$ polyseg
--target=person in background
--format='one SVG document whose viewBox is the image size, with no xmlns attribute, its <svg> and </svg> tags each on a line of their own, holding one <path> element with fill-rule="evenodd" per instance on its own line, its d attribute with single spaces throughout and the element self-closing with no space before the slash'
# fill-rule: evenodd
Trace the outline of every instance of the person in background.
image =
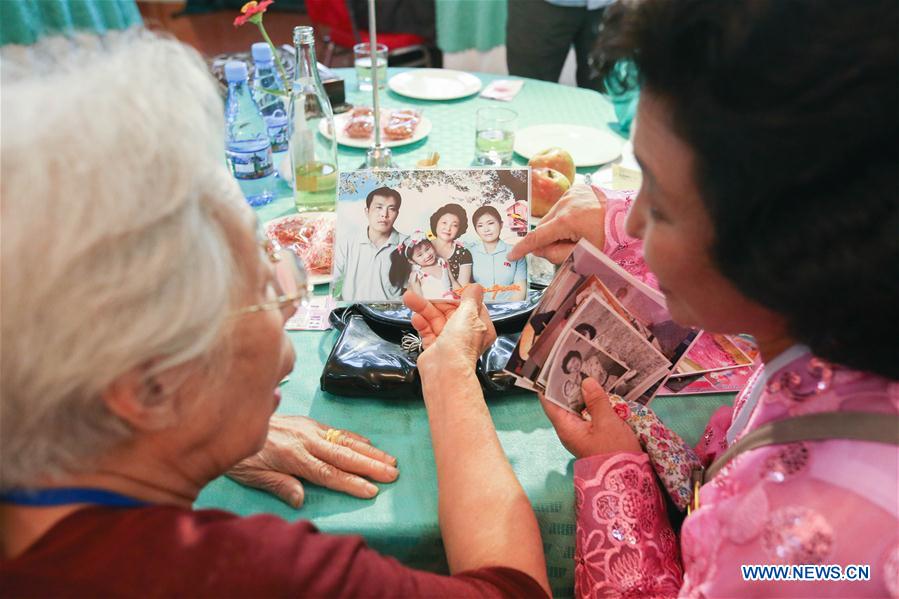
<svg viewBox="0 0 899 599">
<path fill-rule="evenodd" d="M 272 469 L 271 456 L 258 456 L 279 432 L 272 419 L 280 400 L 278 386 L 297 358 L 284 327 L 308 289 L 295 256 L 261 237 L 257 220 L 225 166 L 223 105 L 202 57 L 176 41 L 139 32 L 92 39 L 43 40 L 31 49 L 32 69 L 14 69 L 3 59 L 2 213 L 3 217 L 0 413 L 0 584 L 3 596 L 349 597 L 353 596 L 546 597 L 548 585 L 538 526 L 529 501 L 504 456 L 477 383 L 425 388 L 438 474 L 440 524 L 451 576 L 415 571 L 368 548 L 360 537 L 321 535 L 309 521 L 287 522 L 270 514 L 242 517 L 220 510 L 193 510 L 191 506 L 205 485 L 250 458 L 249 468 Z M 394 460 L 356 435 L 307 421 L 309 442 L 325 449 L 322 459 L 291 442 L 282 463 L 315 463 L 324 476 L 374 487 L 357 474 L 385 483 L 397 477 Z M 438 363 L 427 350 L 419 358 L 419 370 L 465 372 L 496 337 L 475 287 L 461 301 L 457 319 L 468 339 L 477 330 L 474 349 Z M 278 482 L 293 493 L 297 483 L 288 470 Z"/>
<path fill-rule="evenodd" d="M 510 75 L 533 78 L 557 83 L 570 48 L 574 47 L 577 62 L 576 79 L 578 87 L 602 90 L 604 86 L 593 63 L 591 53 L 598 37 L 604 8 L 614 0 L 508 0 L 506 45 L 507 67 Z"/>
<path fill-rule="evenodd" d="M 600 46 L 609 60 L 632 60 L 640 76 L 641 91 L 633 142 L 644 180 L 626 221 L 629 234 L 642 240 L 642 251 L 676 321 L 719 333 L 749 333 L 757 340 L 763 365 L 726 413 L 713 415 L 702 442 L 706 464 L 770 422 L 797 431 L 795 417 L 833 414 L 839 426 L 788 443 L 774 441 L 739 453 L 701 486 L 677 538 L 669 522 L 656 476 L 667 464 L 649 459 L 645 445 L 666 441 L 671 432 L 658 425 L 640 439 L 628 423 L 633 407 L 609 396 L 589 377 L 582 386 L 590 421 L 544 401 L 544 406 L 564 445 L 575 455 L 574 478 L 578 529 L 574 562 L 576 596 L 793 597 L 899 597 L 899 366 L 893 352 L 899 332 L 899 109 L 899 7 L 894 0 L 828 3 L 815 0 L 735 2 L 715 0 L 647 0 L 610 7 Z M 509 253 L 512 260 L 532 251 L 561 260 L 580 237 L 601 237 L 605 208 L 589 189 L 577 187 Z M 752 580 L 751 566 L 824 566 L 834 579 Z M 841 438 L 843 428 L 864 418 L 888 423 L 892 436 L 874 437 L 875 427 L 862 428 L 862 439 Z M 439 342 L 440 322 L 417 323 Z"/>
<path fill-rule="evenodd" d="M 469 245 L 473 261 L 472 270 L 473 280 L 488 289 L 495 286 L 517 286 L 517 289 L 490 293 L 486 296 L 489 301 L 520 301 L 525 299 L 527 294 L 527 266 L 524 258 L 513 262 L 507 261 L 506 256 L 511 247 L 500 238 L 503 222 L 498 210 L 492 206 L 486 205 L 476 209 L 471 217 L 472 225 L 479 240 Z"/>
</svg>

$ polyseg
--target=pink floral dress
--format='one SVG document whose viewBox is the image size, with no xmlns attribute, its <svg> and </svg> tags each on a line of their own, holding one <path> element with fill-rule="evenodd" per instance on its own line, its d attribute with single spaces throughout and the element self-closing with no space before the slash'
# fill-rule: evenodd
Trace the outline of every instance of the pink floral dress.
<svg viewBox="0 0 899 599">
<path fill-rule="evenodd" d="M 665 596 L 711 597 L 899 597 L 899 447 L 862 441 L 829 440 L 762 447 L 739 455 L 700 490 L 700 508 L 685 519 L 679 544 L 668 521 L 663 499 L 647 455 L 623 452 L 580 459 L 574 464 L 577 521 L 575 585 L 577 597 Z M 899 413 L 899 382 L 829 364 L 812 356 L 807 349 L 796 345 L 762 368 L 739 396 L 731 417 L 723 410 L 715 414 L 696 452 L 709 461 L 736 439 L 768 422 L 816 412 L 848 412 Z M 869 581 L 744 581 L 741 565 L 870 565 Z"/>
</svg>

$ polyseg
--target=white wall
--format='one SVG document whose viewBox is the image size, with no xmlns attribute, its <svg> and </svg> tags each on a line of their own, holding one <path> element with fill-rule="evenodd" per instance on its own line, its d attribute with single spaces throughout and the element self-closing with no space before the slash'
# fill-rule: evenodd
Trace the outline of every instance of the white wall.
<svg viewBox="0 0 899 599">
<path fill-rule="evenodd" d="M 474 49 L 461 52 L 444 54 L 444 68 L 464 71 L 479 72 L 502 75 L 508 75 L 506 63 L 506 46 L 500 46 L 485 52 L 480 52 Z M 560 76 L 560 83 L 564 85 L 576 86 L 576 60 L 573 48 L 571 48 L 567 57 Z"/>
</svg>

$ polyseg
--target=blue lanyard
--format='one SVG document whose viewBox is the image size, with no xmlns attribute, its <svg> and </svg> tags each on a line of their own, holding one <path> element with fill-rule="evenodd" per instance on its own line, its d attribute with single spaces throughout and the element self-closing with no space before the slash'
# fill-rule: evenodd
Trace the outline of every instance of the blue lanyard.
<svg viewBox="0 0 899 599">
<path fill-rule="evenodd" d="M 0 493 L 0 503 L 8 503 L 27 506 L 42 507 L 86 503 L 114 507 L 139 507 L 149 505 L 149 503 L 131 497 L 107 490 L 94 488 L 63 487 L 59 488 L 35 489 L 13 489 Z"/>
</svg>

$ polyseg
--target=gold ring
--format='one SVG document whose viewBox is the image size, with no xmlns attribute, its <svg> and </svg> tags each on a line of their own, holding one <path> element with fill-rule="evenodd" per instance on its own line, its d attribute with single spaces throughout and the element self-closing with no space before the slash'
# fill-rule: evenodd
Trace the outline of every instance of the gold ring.
<svg viewBox="0 0 899 599">
<path fill-rule="evenodd" d="M 343 437 L 343 433 L 340 429 L 329 428 L 325 435 L 325 440 L 332 443 L 339 444 L 339 440 Z"/>
</svg>

